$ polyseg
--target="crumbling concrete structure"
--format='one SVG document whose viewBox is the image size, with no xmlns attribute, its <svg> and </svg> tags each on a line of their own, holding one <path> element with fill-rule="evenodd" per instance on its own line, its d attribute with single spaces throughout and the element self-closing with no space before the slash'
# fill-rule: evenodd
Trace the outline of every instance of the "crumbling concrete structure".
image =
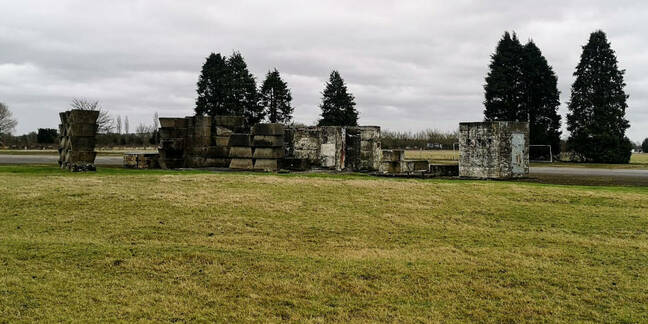
<svg viewBox="0 0 648 324">
<path fill-rule="evenodd" d="M 94 163 L 96 156 L 95 148 L 96 140 L 96 135 L 98 126 L 96 122 L 99 115 L 99 111 L 83 110 L 73 109 L 75 110 L 66 111 L 59 114 L 61 122 L 59 126 L 59 158 L 58 163 L 60 167 L 74 172 L 83 171 L 96 171 Z"/>
<path fill-rule="evenodd" d="M 431 164 L 426 160 L 411 160 L 405 159 L 405 150 L 383 150 L 379 174 L 386 175 L 418 176 L 423 177 L 449 177 L 458 175 L 458 165 L 439 165 Z"/>
<path fill-rule="evenodd" d="M 293 164 L 307 165 L 311 168 L 322 169 L 356 171 L 378 171 L 382 154 L 380 140 L 380 128 L 376 126 L 355 126 L 351 127 L 331 126 L 319 126 L 315 127 L 300 127 L 287 129 L 285 137 L 286 145 L 286 159 Z"/>
<path fill-rule="evenodd" d="M 344 127 L 335 126 L 317 127 L 286 127 L 280 124 L 258 124 L 251 128 L 246 126 L 244 117 L 236 116 L 216 116 L 212 117 L 197 116 L 182 118 L 160 118 L 160 167 L 165 168 L 178 168 L 219 167 L 242 170 L 255 170 L 276 171 L 280 169 L 297 170 L 321 169 L 357 171 L 377 171 L 381 165 L 380 127 L 370 126 Z"/>
<path fill-rule="evenodd" d="M 459 173 L 460 177 L 502 179 L 526 177 L 529 172 L 529 126 L 527 122 L 494 121 L 487 122 L 460 123 L 459 134 L 459 148 L 460 152 L 459 165 Z"/>
</svg>

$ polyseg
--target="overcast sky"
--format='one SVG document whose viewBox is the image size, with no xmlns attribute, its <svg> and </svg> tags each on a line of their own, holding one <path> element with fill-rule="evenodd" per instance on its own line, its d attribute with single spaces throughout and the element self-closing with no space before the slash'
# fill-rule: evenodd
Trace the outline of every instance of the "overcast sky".
<svg viewBox="0 0 648 324">
<path fill-rule="evenodd" d="M 72 97 L 97 98 L 112 115 L 129 116 L 131 132 L 140 122 L 151 124 L 155 111 L 161 116 L 183 116 L 192 114 L 196 95 L 195 88 L 201 66 L 210 52 L 228 53 L 241 51 L 259 84 L 268 70 L 276 67 L 292 89 L 295 121 L 311 124 L 318 120 L 321 92 L 331 70 L 338 70 L 355 96 L 362 125 L 381 125 L 385 129 L 413 131 L 430 128 L 454 131 L 460 121 L 480 121 L 483 117 L 483 85 L 491 55 L 504 31 L 516 31 L 522 42 L 533 38 L 557 74 L 561 95 L 563 122 L 574 69 L 590 33 L 600 28 L 606 32 L 622 68 L 626 70 L 626 91 L 630 96 L 627 117 L 632 125 L 627 134 L 636 142 L 648 135 L 648 1 L 356 1 L 132 1 L 0 0 L 0 100 L 10 107 L 18 121 L 17 135 L 42 127 L 57 127 L 58 112 L 67 109 Z"/>
</svg>

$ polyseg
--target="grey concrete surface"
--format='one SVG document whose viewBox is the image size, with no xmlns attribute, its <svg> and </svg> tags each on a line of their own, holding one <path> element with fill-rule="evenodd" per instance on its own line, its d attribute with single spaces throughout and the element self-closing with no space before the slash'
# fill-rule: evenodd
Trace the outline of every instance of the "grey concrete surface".
<svg viewBox="0 0 648 324">
<path fill-rule="evenodd" d="M 530 175 L 537 174 L 584 176 L 592 176 L 629 177 L 635 177 L 648 178 L 648 170 L 626 169 L 610 169 L 588 168 L 553 167 L 530 167 Z"/>
</svg>

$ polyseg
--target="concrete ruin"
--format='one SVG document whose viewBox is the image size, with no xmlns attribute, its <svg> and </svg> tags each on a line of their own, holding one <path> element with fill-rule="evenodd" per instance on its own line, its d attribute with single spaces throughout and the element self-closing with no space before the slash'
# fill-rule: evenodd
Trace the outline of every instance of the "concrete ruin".
<svg viewBox="0 0 648 324">
<path fill-rule="evenodd" d="M 493 121 L 491 122 L 482 122 L 460 123 L 459 132 L 459 176 L 471 178 L 506 179 L 526 177 L 529 173 L 529 124 L 525 122 Z"/>
<path fill-rule="evenodd" d="M 324 169 L 340 171 L 378 171 L 382 154 L 380 142 L 380 128 L 375 126 L 363 126 L 347 127 L 335 126 L 313 127 L 287 127 L 281 124 L 258 124 L 251 127 L 247 126 L 243 117 L 237 116 L 196 116 L 181 118 L 160 118 L 160 167 L 165 168 L 191 168 L 216 167 L 243 170 L 253 170 L 276 171 L 282 169 L 303 171 L 313 169 Z"/>
<path fill-rule="evenodd" d="M 451 164 L 430 164 L 428 160 L 409 160 L 405 158 L 405 150 L 383 150 L 379 174 L 384 175 L 402 176 L 433 177 L 452 177 L 458 175 L 458 166 Z"/>
<path fill-rule="evenodd" d="M 76 109 L 59 113 L 61 123 L 59 126 L 59 156 L 58 163 L 60 167 L 74 172 L 83 171 L 96 171 L 94 163 L 96 156 L 95 150 L 97 129 L 98 127 L 96 122 L 100 111 L 82 110 Z"/>
</svg>

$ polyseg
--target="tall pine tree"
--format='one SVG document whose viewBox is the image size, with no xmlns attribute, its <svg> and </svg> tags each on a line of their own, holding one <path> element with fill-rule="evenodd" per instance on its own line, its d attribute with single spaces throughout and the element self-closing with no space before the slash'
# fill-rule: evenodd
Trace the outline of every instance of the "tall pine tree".
<svg viewBox="0 0 648 324">
<path fill-rule="evenodd" d="M 211 53 L 207 58 L 203 66 L 197 85 L 197 90 L 198 96 L 196 100 L 196 104 L 195 111 L 196 115 L 226 115 L 231 114 L 226 105 L 226 100 L 228 87 L 229 71 L 226 58 L 218 54 Z"/>
<path fill-rule="evenodd" d="M 560 150 L 560 116 L 557 111 L 560 104 L 557 86 L 557 77 L 538 47 L 531 41 L 522 46 L 515 33 L 511 35 L 506 31 L 491 58 L 490 70 L 486 78 L 485 91 L 485 120 L 518 121 L 528 121 L 530 126 L 530 144 L 543 145 L 551 145 L 553 154 L 558 154 Z"/>
<path fill-rule="evenodd" d="M 231 57 L 227 59 L 227 66 L 229 70 L 229 86 L 225 103 L 231 114 L 245 116 L 249 124 L 252 125 L 259 123 L 264 117 L 263 107 L 259 106 L 259 97 L 254 76 L 249 72 L 245 61 L 239 52 L 234 52 Z"/>
<path fill-rule="evenodd" d="M 569 103 L 569 112 L 567 118 L 570 135 L 568 142 L 568 148 L 574 152 L 576 158 L 586 162 L 615 163 L 628 163 L 631 156 L 632 144 L 625 134 L 626 129 L 629 128 L 629 122 L 625 119 L 626 101 L 628 97 L 624 91 L 625 82 L 623 76 L 625 71 L 618 68 L 616 56 L 607 39 L 606 34 L 602 31 L 596 31 L 590 35 L 589 41 L 583 48 L 580 62 L 577 66 L 574 75 L 576 79 L 572 86 L 571 99 Z"/>
<path fill-rule="evenodd" d="M 521 113 L 528 113 L 528 119 L 530 127 L 530 143 L 537 145 L 551 145 L 553 154 L 560 154 L 560 124 L 561 118 L 558 113 L 558 109 L 560 104 L 559 95 L 560 93 L 557 87 L 557 78 L 551 67 L 539 49 L 532 40 L 523 46 L 523 60 L 522 64 L 523 80 L 523 95 L 521 109 Z"/>
<path fill-rule="evenodd" d="M 343 80 L 338 72 L 334 70 L 331 72 L 329 80 L 326 84 L 323 94 L 322 101 L 320 107 L 322 111 L 321 115 L 322 117 L 319 121 L 318 125 L 323 126 L 358 126 L 358 113 L 355 108 L 354 96 L 347 91 L 347 88 Z"/>
<path fill-rule="evenodd" d="M 526 121 L 528 117 L 526 111 L 524 111 L 522 102 L 524 97 L 523 74 L 522 66 L 523 58 L 523 48 L 514 32 L 512 36 L 506 31 L 504 35 L 499 42 L 495 54 L 491 56 L 490 70 L 486 78 L 486 83 L 484 87 L 485 93 L 485 109 L 484 114 L 487 121 L 497 120 L 512 121 Z"/>
<path fill-rule="evenodd" d="M 292 118 L 293 107 L 291 105 L 292 98 L 290 90 L 285 82 L 281 79 L 280 73 L 275 69 L 268 72 L 260 90 L 260 103 L 268 117 L 268 120 L 272 123 L 289 123 Z"/>
</svg>

